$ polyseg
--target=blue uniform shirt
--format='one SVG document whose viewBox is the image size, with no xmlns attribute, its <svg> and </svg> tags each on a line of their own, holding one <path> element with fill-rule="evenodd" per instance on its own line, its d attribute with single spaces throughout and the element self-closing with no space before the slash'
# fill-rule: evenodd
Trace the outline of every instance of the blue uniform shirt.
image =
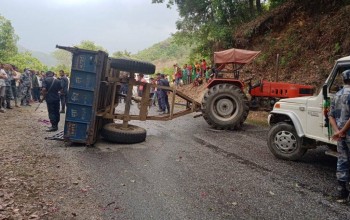
<svg viewBox="0 0 350 220">
<path fill-rule="evenodd" d="M 336 123 L 339 129 L 343 128 L 346 122 L 349 120 L 350 116 L 350 85 L 344 85 L 344 86 L 341 90 L 337 92 L 333 99 L 331 103 L 331 107 L 330 109 L 329 116 L 331 116 L 336 119 Z M 348 131 L 347 134 L 347 138 L 350 138 L 350 131 Z"/>
</svg>

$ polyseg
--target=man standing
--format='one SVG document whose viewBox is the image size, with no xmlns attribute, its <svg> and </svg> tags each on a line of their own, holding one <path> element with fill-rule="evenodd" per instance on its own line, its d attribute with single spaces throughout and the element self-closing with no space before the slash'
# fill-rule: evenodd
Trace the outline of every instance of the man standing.
<svg viewBox="0 0 350 220">
<path fill-rule="evenodd" d="M 3 104 L 5 96 L 5 90 L 6 88 L 5 79 L 7 79 L 7 75 L 4 69 L 3 70 L 3 66 L 1 63 L 0 70 L 0 111 L 1 113 L 5 113 L 5 111 L 3 107 Z"/>
<path fill-rule="evenodd" d="M 30 99 L 31 81 L 30 70 L 26 68 L 20 79 L 21 85 L 21 91 L 22 95 L 21 100 L 21 105 L 24 105 L 31 106 L 30 103 Z"/>
<path fill-rule="evenodd" d="M 146 79 L 144 79 L 144 74 L 140 73 L 139 76 L 138 81 L 142 84 L 138 85 L 138 91 L 137 89 L 138 93 L 138 96 L 142 97 L 144 85 L 147 83 Z"/>
<path fill-rule="evenodd" d="M 347 201 L 349 194 L 349 190 L 347 189 L 347 185 L 349 181 L 349 158 L 350 136 L 350 77 L 350 70 L 346 70 L 342 73 L 342 77 L 344 82 L 344 86 L 341 90 L 337 92 L 331 104 L 329 115 L 329 120 L 334 132 L 332 139 L 337 141 L 337 152 L 338 150 L 337 166 L 336 177 L 337 175 L 338 185 L 337 189 L 338 195 L 337 202 L 343 203 Z"/>
<path fill-rule="evenodd" d="M 48 115 L 52 126 L 47 130 L 48 132 L 57 131 L 58 129 L 58 124 L 60 120 L 60 99 L 59 92 L 62 88 L 61 83 L 60 81 L 54 78 L 54 73 L 50 71 L 46 72 L 46 77 L 43 82 L 43 90 L 42 88 L 43 96 L 45 97 L 47 105 Z"/>
<path fill-rule="evenodd" d="M 60 76 L 60 80 L 62 89 L 60 92 L 61 109 L 60 113 L 65 113 L 66 102 L 68 98 L 68 85 L 69 87 L 68 79 L 63 70 L 60 70 L 59 72 Z"/>
<path fill-rule="evenodd" d="M 32 87 L 33 93 L 33 100 L 36 102 L 38 102 L 40 98 L 40 91 L 39 78 L 38 76 L 39 72 L 37 71 L 33 71 L 32 80 L 32 85 L 33 89 Z"/>
<path fill-rule="evenodd" d="M 161 108 L 162 111 L 161 114 L 169 114 L 170 112 L 170 107 L 168 99 L 168 90 L 162 89 L 160 89 Z M 165 86 L 169 87 L 170 86 L 168 81 L 165 79 L 165 75 L 164 74 L 160 74 L 160 78 L 159 83 L 160 86 Z"/>
<path fill-rule="evenodd" d="M 6 87 L 5 91 L 5 95 L 6 107 L 8 109 L 12 109 L 11 104 L 11 99 L 13 98 L 11 84 L 12 79 L 13 81 L 12 66 L 8 64 L 5 64 L 4 67 L 4 69 L 7 75 L 7 78 L 5 80 Z"/>
</svg>

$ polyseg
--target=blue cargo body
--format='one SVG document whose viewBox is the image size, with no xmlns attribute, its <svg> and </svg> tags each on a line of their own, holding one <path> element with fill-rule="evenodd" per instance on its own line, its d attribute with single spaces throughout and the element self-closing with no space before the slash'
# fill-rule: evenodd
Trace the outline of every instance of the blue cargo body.
<svg viewBox="0 0 350 220">
<path fill-rule="evenodd" d="M 72 66 L 71 71 L 67 105 L 64 132 L 64 138 L 69 141 L 75 143 L 83 143 L 90 145 L 94 143 L 97 137 L 96 124 L 96 115 L 99 90 L 105 64 L 108 57 L 107 53 L 101 51 L 97 52 L 80 49 L 75 48 L 73 52 Z"/>
</svg>

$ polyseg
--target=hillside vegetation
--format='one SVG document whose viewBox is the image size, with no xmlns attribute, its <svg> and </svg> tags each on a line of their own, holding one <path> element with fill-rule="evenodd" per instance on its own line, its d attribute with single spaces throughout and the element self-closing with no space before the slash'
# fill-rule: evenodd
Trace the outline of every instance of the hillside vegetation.
<svg viewBox="0 0 350 220">
<path fill-rule="evenodd" d="M 172 68 L 174 63 L 184 64 L 184 63 L 188 62 L 191 47 L 186 45 L 182 45 L 176 44 L 173 38 L 169 38 L 152 46 L 132 56 L 132 57 L 137 59 L 146 61 L 151 62 L 156 65 L 158 71 L 166 71 L 166 69 Z"/>
<path fill-rule="evenodd" d="M 233 35 L 237 47 L 261 51 L 261 55 L 257 59 L 254 64 L 245 69 L 249 73 L 254 73 L 260 76 L 271 80 L 275 78 L 276 70 L 276 55 L 280 54 L 279 65 L 279 80 L 288 82 L 303 83 L 319 86 L 324 82 L 330 72 L 335 60 L 341 57 L 350 55 L 350 5 L 340 7 L 332 1 L 324 1 L 329 3 L 322 7 L 316 5 L 318 1 L 310 1 L 306 3 L 299 4 L 294 1 L 289 1 L 280 7 L 267 14 L 260 17 L 253 21 L 242 26 Z"/>
<path fill-rule="evenodd" d="M 312 0 L 308 1 L 290 0 L 271 10 L 263 12 L 262 14 L 249 22 L 241 24 L 236 28 L 232 28 L 232 47 L 244 49 L 261 51 L 261 53 L 255 61 L 242 69 L 242 78 L 247 78 L 254 74 L 256 80 L 263 78 L 274 81 L 277 70 L 277 54 L 279 54 L 279 62 L 278 67 L 279 77 L 279 81 L 310 84 L 319 87 L 324 81 L 330 72 L 335 60 L 341 57 L 349 55 L 350 51 L 350 4 L 345 1 L 323 0 Z M 189 62 L 189 58 L 190 50 L 189 46 L 177 46 L 171 38 L 166 41 L 159 43 L 139 53 L 134 57 L 150 61 L 157 65 L 157 69 L 161 69 L 165 67 L 171 67 L 173 63 L 177 63 L 181 64 Z M 213 50 L 215 51 L 227 49 L 230 47 L 219 47 Z"/>
</svg>

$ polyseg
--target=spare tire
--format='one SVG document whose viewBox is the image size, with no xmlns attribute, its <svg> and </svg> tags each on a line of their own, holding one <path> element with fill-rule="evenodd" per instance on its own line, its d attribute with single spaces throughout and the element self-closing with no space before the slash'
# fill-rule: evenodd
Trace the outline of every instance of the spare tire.
<svg viewBox="0 0 350 220">
<path fill-rule="evenodd" d="M 230 84 L 218 84 L 207 90 L 203 98 L 202 103 L 202 113 L 204 118 L 210 126 L 216 129 L 223 130 L 229 130 L 238 129 L 242 126 L 248 115 L 249 111 L 249 104 L 248 100 L 246 96 L 241 89 L 234 85 Z"/>
<path fill-rule="evenodd" d="M 140 61 L 130 59 L 120 58 L 110 58 L 109 63 L 110 61 L 110 66 L 111 68 L 123 71 L 137 73 L 150 74 L 154 74 L 155 72 L 156 66 L 151 63 Z"/>
<path fill-rule="evenodd" d="M 132 144 L 139 143 L 145 141 L 146 137 L 146 130 L 143 128 L 136 126 L 132 125 L 128 125 L 128 127 L 123 129 L 122 124 L 110 123 L 108 124 L 107 124 L 102 128 L 101 135 L 104 139 L 110 142 L 116 143 L 127 144 Z"/>
</svg>

